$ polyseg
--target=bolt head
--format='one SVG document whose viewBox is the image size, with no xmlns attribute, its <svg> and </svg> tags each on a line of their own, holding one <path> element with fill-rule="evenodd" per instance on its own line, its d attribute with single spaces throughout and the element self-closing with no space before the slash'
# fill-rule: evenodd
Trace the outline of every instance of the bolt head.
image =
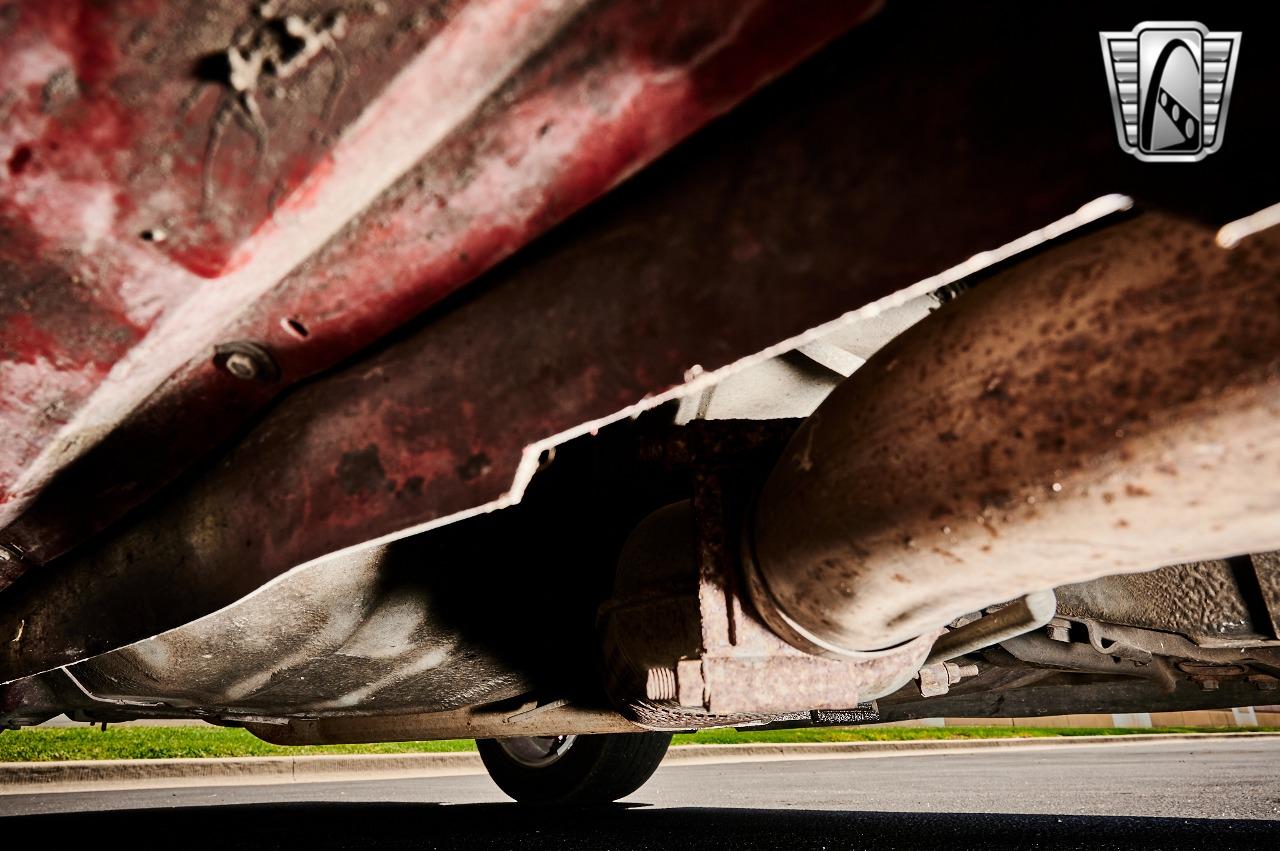
<svg viewBox="0 0 1280 851">
<path fill-rule="evenodd" d="M 224 365 L 227 371 L 235 377 L 244 380 L 251 380 L 257 377 L 259 373 L 258 365 L 251 355 L 241 352 L 233 352 L 224 360 Z"/>
</svg>

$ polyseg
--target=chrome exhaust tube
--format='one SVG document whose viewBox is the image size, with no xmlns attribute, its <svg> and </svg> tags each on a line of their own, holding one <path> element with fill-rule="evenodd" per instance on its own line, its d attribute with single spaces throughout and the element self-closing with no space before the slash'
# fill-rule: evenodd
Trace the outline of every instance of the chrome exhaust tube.
<svg viewBox="0 0 1280 851">
<path fill-rule="evenodd" d="M 1280 548 L 1280 227 L 1256 234 L 1229 251 L 1217 245 L 1209 228 L 1165 214 L 1149 212 L 1048 250 L 1003 272 L 904 332 L 837 388 L 798 430 L 761 491 L 748 536 L 748 585 L 762 617 L 794 646 L 823 655 L 852 655 L 896 646 L 987 606 L 1068 583 L 1180 563 Z"/>
</svg>

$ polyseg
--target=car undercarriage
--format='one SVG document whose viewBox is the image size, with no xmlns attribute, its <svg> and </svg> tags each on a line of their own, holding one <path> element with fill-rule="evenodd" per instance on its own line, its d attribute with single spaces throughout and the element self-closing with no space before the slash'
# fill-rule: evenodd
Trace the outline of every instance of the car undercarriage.
<svg viewBox="0 0 1280 851">
<path fill-rule="evenodd" d="M 1002 717 L 1223 708 L 1274 702 L 1280 671 L 1280 189 L 1272 158 L 1280 117 L 1266 104 L 1280 61 L 1258 49 L 1239 69 L 1229 143 L 1194 165 L 1140 163 L 1117 148 L 1097 32 L 1132 25 L 1097 3 L 1052 9 L 896 3 L 826 4 L 802 15 L 781 3 L 497 2 L 332 4 L 277 0 L 256 5 L 173 3 L 147 21 L 140 3 L 0 7 L 0 158 L 0 423 L 0 728 L 72 720 L 199 719 L 289 745 L 475 738 L 498 784 L 519 800 L 613 801 L 645 782 L 675 731 L 845 725 L 946 716 Z M 1264 9 L 1228 3 L 1220 26 L 1265 30 Z"/>
</svg>

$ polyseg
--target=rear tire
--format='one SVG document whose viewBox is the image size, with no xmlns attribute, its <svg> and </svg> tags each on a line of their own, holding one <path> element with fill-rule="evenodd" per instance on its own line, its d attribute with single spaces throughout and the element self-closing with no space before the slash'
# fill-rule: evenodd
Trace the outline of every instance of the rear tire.
<svg viewBox="0 0 1280 851">
<path fill-rule="evenodd" d="M 477 740 L 477 747 L 489 775 L 504 793 L 521 803 L 542 804 L 606 804 L 631 794 L 653 775 L 672 741 L 670 733 L 635 733 Z"/>
</svg>

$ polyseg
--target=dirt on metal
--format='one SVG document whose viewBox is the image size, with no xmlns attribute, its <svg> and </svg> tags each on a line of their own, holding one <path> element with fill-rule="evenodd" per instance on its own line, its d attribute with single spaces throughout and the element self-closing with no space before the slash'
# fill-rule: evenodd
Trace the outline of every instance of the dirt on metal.
<svg viewBox="0 0 1280 851">
<path fill-rule="evenodd" d="M 1265 231 L 1227 251 L 1214 243 L 1215 230 L 1168 214 L 1147 212 L 1021 263 L 948 305 L 889 344 L 832 394 L 797 433 L 762 492 L 755 518 L 755 553 L 772 599 L 789 616 L 825 640 L 856 651 L 890 646 L 990 604 L 1056 585 L 1194 560 L 1275 549 L 1280 543 L 1280 444 L 1274 424 L 1280 413 L 1280 231 Z"/>
</svg>

